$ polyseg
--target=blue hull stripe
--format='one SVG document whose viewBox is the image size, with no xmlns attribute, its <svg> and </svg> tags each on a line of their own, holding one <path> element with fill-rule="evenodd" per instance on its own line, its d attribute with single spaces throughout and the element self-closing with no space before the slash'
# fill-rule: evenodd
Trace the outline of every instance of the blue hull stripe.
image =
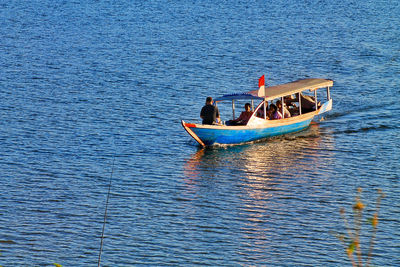
<svg viewBox="0 0 400 267">
<path fill-rule="evenodd" d="M 304 129 L 308 127 L 312 119 L 311 119 L 287 125 L 265 128 L 243 129 L 217 129 L 195 128 L 190 129 L 202 140 L 205 145 L 211 145 L 215 143 L 224 144 L 237 144 L 261 139 L 285 134 L 299 131 Z"/>
</svg>

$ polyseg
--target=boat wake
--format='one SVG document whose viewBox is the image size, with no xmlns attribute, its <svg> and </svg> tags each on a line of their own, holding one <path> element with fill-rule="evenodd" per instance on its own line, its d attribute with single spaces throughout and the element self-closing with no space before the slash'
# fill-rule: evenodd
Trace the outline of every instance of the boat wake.
<svg viewBox="0 0 400 267">
<path fill-rule="evenodd" d="M 340 131 L 335 131 L 335 134 L 342 134 L 342 133 L 346 134 L 359 133 L 363 133 L 373 131 L 382 131 L 398 129 L 400 127 L 393 125 L 378 125 L 376 126 L 362 127 L 354 129 L 347 129 Z"/>
</svg>

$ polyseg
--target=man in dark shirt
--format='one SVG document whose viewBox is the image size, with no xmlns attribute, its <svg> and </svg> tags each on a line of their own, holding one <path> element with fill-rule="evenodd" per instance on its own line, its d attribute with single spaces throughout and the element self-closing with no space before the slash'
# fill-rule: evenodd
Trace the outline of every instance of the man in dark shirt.
<svg viewBox="0 0 400 267">
<path fill-rule="evenodd" d="M 200 117 L 203 119 L 202 124 L 208 124 L 212 125 L 212 124 L 217 121 L 215 120 L 220 118 L 219 111 L 217 107 L 213 105 L 213 101 L 212 97 L 207 97 L 206 100 L 206 105 L 204 106 L 203 107 L 200 114 Z"/>
</svg>

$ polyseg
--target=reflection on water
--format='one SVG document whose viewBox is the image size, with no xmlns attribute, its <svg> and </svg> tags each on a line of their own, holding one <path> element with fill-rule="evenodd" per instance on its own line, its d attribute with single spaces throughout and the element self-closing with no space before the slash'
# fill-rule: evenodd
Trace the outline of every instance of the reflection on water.
<svg viewBox="0 0 400 267">
<path fill-rule="evenodd" d="M 189 180 L 197 179 L 204 176 L 209 177 L 215 175 L 219 168 L 224 167 L 229 168 L 233 167 L 244 174 L 250 180 L 270 179 L 288 172 L 299 178 L 301 173 L 309 170 L 310 166 L 316 166 L 325 165 L 332 157 L 334 143 L 332 136 L 327 129 L 322 133 L 318 124 L 312 124 L 307 130 L 286 136 L 255 143 L 235 146 L 217 147 L 204 149 L 200 149 L 189 159 L 185 162 L 184 169 L 185 177 Z"/>
<path fill-rule="evenodd" d="M 318 124 L 312 124 L 306 131 L 258 143 L 236 146 L 197 150 L 184 165 L 185 186 L 187 195 L 192 195 L 193 201 L 184 204 L 193 205 L 192 209 L 199 209 L 197 202 L 200 198 L 199 194 L 206 194 L 203 198 L 214 198 L 207 205 L 221 205 L 226 202 L 232 203 L 236 210 L 237 217 L 231 219 L 239 224 L 236 230 L 241 234 L 238 238 L 242 260 L 248 260 L 246 255 L 252 255 L 252 260 L 262 260 L 266 251 L 284 251 L 286 245 L 284 240 L 288 238 L 284 229 L 291 229 L 295 235 L 297 227 L 301 233 L 300 222 L 307 220 L 307 215 L 303 219 L 300 210 L 307 210 L 308 198 L 318 193 L 316 188 L 330 178 L 329 173 L 325 173 L 328 165 L 332 164 L 334 149 L 334 141 L 329 129 L 321 129 Z M 216 191 L 212 194 L 203 193 L 214 188 L 221 188 L 229 191 L 230 196 L 223 195 Z M 226 173 L 230 173 L 230 179 L 226 182 Z M 204 191 L 205 183 L 211 187 Z M 207 210 L 213 208 L 202 205 Z M 224 210 L 218 212 L 223 217 Z"/>
</svg>

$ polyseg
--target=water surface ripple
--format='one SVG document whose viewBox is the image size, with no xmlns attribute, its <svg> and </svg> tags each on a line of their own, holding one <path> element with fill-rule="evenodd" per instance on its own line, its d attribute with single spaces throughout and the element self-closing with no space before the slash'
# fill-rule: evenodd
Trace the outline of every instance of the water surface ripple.
<svg viewBox="0 0 400 267">
<path fill-rule="evenodd" d="M 115 161 L 102 258 L 103 266 L 195 266 L 348 266 L 344 247 L 334 234 L 345 230 L 338 210 L 344 206 L 350 214 L 357 187 L 362 187 L 367 216 L 372 215 L 378 187 L 385 192 L 372 264 L 378 266 L 400 266 L 400 219 L 399 190 L 400 167 L 399 102 L 396 97 L 400 94 L 400 30 L 397 24 L 400 8 L 398 1 L 267 1 L 234 1 L 227 3 L 211 1 L 143 2 L 101 0 L 97 1 L 31 1 L 5 2 L 0 4 L 0 171 L 2 179 L 0 205 L 0 266 L 47 266 L 56 263 L 66 266 L 92 266 L 97 264 L 106 197 L 114 154 Z M 180 126 L 180 120 L 199 120 L 199 112 L 206 97 L 256 89 L 258 77 L 266 73 L 266 83 L 272 85 L 308 77 L 332 78 L 335 83 L 332 93 L 335 108 L 305 131 L 267 141 L 237 146 L 200 149 Z M 364 224 L 362 242 L 366 249 L 369 225 Z"/>
</svg>

